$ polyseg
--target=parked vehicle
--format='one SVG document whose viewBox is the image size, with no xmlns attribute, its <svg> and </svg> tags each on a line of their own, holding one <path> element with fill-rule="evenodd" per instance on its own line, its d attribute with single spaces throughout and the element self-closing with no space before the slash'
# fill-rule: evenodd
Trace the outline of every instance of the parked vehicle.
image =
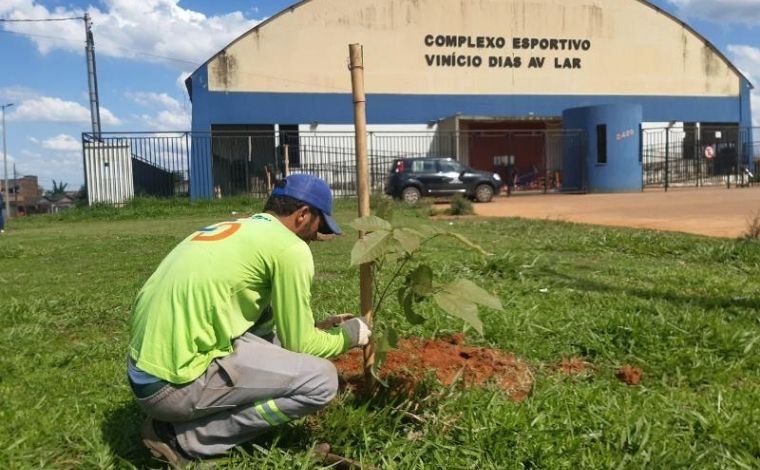
<svg viewBox="0 0 760 470">
<path fill-rule="evenodd" d="M 462 194 L 478 202 L 489 202 L 500 191 L 503 184 L 500 176 L 496 173 L 476 170 L 470 168 L 451 158 L 427 157 L 423 158 L 401 158 L 393 161 L 386 184 L 385 193 L 395 198 L 401 199 L 409 203 L 415 203 L 422 197 L 451 196 L 457 194 Z"/>
</svg>

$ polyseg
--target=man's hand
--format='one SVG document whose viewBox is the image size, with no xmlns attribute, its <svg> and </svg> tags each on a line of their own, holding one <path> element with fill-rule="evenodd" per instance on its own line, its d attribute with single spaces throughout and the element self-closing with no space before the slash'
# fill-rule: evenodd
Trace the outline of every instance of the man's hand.
<svg viewBox="0 0 760 470">
<path fill-rule="evenodd" d="M 360 318 L 351 318 L 340 325 L 346 332 L 351 342 L 351 348 L 356 347 L 365 346 L 369 343 L 369 339 L 372 333 L 368 325 Z"/>
<path fill-rule="evenodd" d="M 351 319 L 354 318 L 354 315 L 347 313 L 336 315 L 330 317 L 326 319 L 315 323 L 315 327 L 320 329 L 325 330 L 338 326 Z"/>
</svg>

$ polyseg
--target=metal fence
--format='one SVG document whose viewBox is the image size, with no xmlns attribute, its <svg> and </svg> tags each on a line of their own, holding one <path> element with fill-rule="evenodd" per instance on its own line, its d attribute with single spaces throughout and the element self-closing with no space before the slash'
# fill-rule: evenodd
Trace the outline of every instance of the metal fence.
<svg viewBox="0 0 760 470">
<path fill-rule="evenodd" d="M 120 204 L 135 196 L 146 195 L 165 197 L 188 196 L 192 185 L 212 191 L 203 197 L 223 197 L 241 194 L 265 196 L 278 178 L 291 173 L 312 173 L 326 180 L 338 197 L 356 195 L 355 141 L 353 132 L 319 132 L 295 128 L 285 131 L 230 131 L 158 133 L 83 134 L 83 160 L 90 203 L 105 202 Z M 381 193 L 394 159 L 402 157 L 448 157 L 467 162 L 473 168 L 497 172 L 517 190 L 534 191 L 568 190 L 581 191 L 585 189 L 584 175 L 573 178 L 573 185 L 563 181 L 563 172 L 567 171 L 566 158 L 580 163 L 585 140 L 581 131 L 543 130 L 522 130 L 516 131 L 424 132 L 369 132 L 368 147 L 370 188 Z"/>
<path fill-rule="evenodd" d="M 643 186 L 648 187 L 694 187 L 709 185 L 745 186 L 756 182 L 760 171 L 760 128 L 741 128 L 734 126 L 701 126 L 685 124 L 682 126 L 642 130 L 642 150 Z"/>
<path fill-rule="evenodd" d="M 85 182 L 90 204 L 101 202 L 121 204 L 138 195 L 148 195 L 165 197 L 189 195 L 189 158 L 192 141 L 190 133 L 156 133 L 100 134 L 96 137 L 89 133 L 82 133 Z"/>
</svg>

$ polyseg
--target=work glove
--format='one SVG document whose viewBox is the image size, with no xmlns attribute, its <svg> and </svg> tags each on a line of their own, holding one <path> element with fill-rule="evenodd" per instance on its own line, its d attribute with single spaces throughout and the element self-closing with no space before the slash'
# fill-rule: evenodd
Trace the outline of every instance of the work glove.
<svg viewBox="0 0 760 470">
<path fill-rule="evenodd" d="M 340 327 L 344 329 L 351 342 L 350 348 L 365 346 L 369 343 L 369 339 L 372 333 L 368 325 L 360 318 L 352 318 L 340 324 Z"/>
<path fill-rule="evenodd" d="M 335 315 L 331 316 L 326 319 L 321 321 L 315 322 L 315 327 L 320 329 L 325 330 L 338 326 L 352 318 L 355 316 L 349 313 L 345 313 L 343 314 Z"/>
</svg>

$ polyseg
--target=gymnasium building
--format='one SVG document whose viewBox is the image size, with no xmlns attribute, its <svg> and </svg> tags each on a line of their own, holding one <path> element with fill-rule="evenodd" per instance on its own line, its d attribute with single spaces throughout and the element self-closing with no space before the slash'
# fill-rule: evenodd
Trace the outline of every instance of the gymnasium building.
<svg viewBox="0 0 760 470">
<path fill-rule="evenodd" d="M 686 23 L 644 0 L 305 0 L 292 5 L 238 37 L 191 74 L 186 83 L 192 102 L 192 134 L 210 138 L 194 140 L 189 161 L 190 197 L 203 198 L 254 190 L 283 172 L 309 171 L 322 175 L 339 192 L 353 188 L 353 108 L 348 57 L 348 44 L 357 43 L 363 46 L 369 146 L 374 186 L 381 185 L 392 158 L 407 155 L 452 157 L 473 168 L 499 172 L 522 189 L 595 192 L 640 191 L 644 186 L 712 181 L 723 183 L 754 163 L 750 101 L 752 85 L 720 51 Z"/>
</svg>

